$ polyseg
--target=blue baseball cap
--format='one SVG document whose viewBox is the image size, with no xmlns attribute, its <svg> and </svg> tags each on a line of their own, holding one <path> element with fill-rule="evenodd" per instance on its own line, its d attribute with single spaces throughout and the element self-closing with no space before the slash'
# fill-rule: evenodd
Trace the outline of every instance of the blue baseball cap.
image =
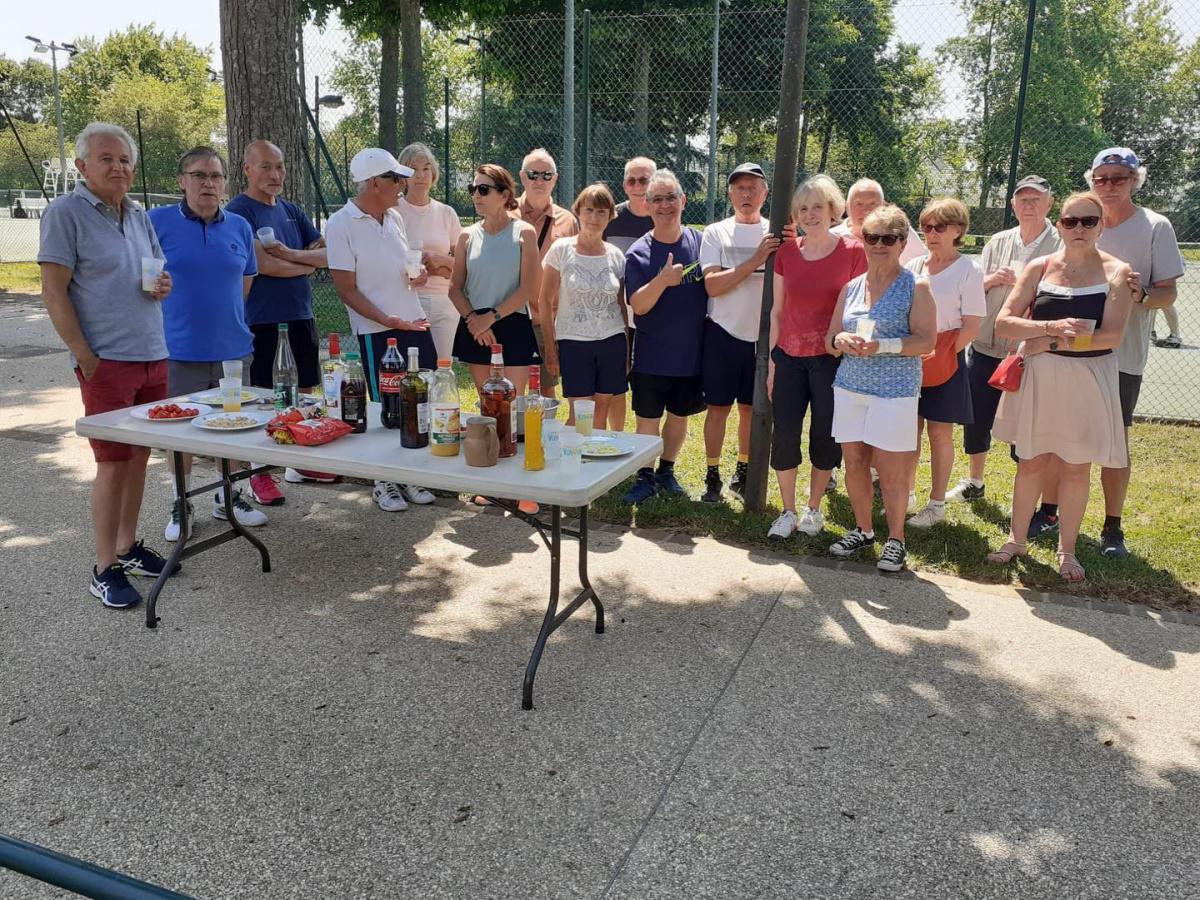
<svg viewBox="0 0 1200 900">
<path fill-rule="evenodd" d="M 1092 170 L 1104 165 L 1119 165 L 1135 171 L 1142 165 L 1139 158 L 1131 149 L 1123 147 L 1114 147 L 1102 151 L 1093 159 Z"/>
</svg>

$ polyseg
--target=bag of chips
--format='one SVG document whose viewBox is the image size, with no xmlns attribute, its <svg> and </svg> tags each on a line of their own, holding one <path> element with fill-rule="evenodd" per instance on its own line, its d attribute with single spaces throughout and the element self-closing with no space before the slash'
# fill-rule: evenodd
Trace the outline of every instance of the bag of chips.
<svg viewBox="0 0 1200 900">
<path fill-rule="evenodd" d="M 281 431 L 276 432 L 273 436 L 278 443 L 292 443 L 302 446 L 316 446 L 328 443 L 353 431 L 353 426 L 339 419 L 322 417 L 305 419 L 285 425 Z M 282 434 L 286 434 L 288 439 L 281 439 Z"/>
</svg>

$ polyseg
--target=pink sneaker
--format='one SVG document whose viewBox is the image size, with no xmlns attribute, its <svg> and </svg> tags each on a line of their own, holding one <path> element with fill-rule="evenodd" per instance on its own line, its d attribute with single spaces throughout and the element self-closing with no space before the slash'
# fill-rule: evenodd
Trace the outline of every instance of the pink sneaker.
<svg viewBox="0 0 1200 900">
<path fill-rule="evenodd" d="M 278 488 L 276 477 L 266 473 L 262 473 L 249 478 L 251 494 L 257 504 L 269 506 L 277 506 L 285 503 L 285 498 Z"/>
<path fill-rule="evenodd" d="M 302 470 L 289 467 L 285 469 L 285 480 L 290 483 L 303 483 L 307 482 L 324 483 L 333 483 L 337 481 L 339 476 L 333 474 L 310 470 Z"/>
</svg>

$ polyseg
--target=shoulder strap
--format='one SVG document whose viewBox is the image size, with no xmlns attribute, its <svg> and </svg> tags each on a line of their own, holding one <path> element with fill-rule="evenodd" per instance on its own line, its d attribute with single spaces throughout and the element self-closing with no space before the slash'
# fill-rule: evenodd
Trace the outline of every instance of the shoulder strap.
<svg viewBox="0 0 1200 900">
<path fill-rule="evenodd" d="M 540 232 L 537 243 L 539 251 L 542 249 L 549 231 L 553 222 L 554 215 L 552 207 L 551 210 L 547 215 Z"/>
</svg>

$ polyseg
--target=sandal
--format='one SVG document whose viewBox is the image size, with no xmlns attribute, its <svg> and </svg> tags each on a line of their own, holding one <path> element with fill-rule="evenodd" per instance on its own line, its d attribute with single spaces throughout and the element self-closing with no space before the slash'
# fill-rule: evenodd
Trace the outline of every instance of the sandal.
<svg viewBox="0 0 1200 900">
<path fill-rule="evenodd" d="M 1027 555 L 1027 548 L 1025 543 L 1020 543 L 1012 541 L 1006 541 L 999 550 L 992 552 L 987 555 L 988 562 L 1000 564 L 1008 564 L 1018 557 Z"/>
<path fill-rule="evenodd" d="M 1085 580 L 1085 571 L 1074 554 L 1058 551 L 1057 556 L 1060 577 L 1067 583 L 1079 583 Z"/>
</svg>

